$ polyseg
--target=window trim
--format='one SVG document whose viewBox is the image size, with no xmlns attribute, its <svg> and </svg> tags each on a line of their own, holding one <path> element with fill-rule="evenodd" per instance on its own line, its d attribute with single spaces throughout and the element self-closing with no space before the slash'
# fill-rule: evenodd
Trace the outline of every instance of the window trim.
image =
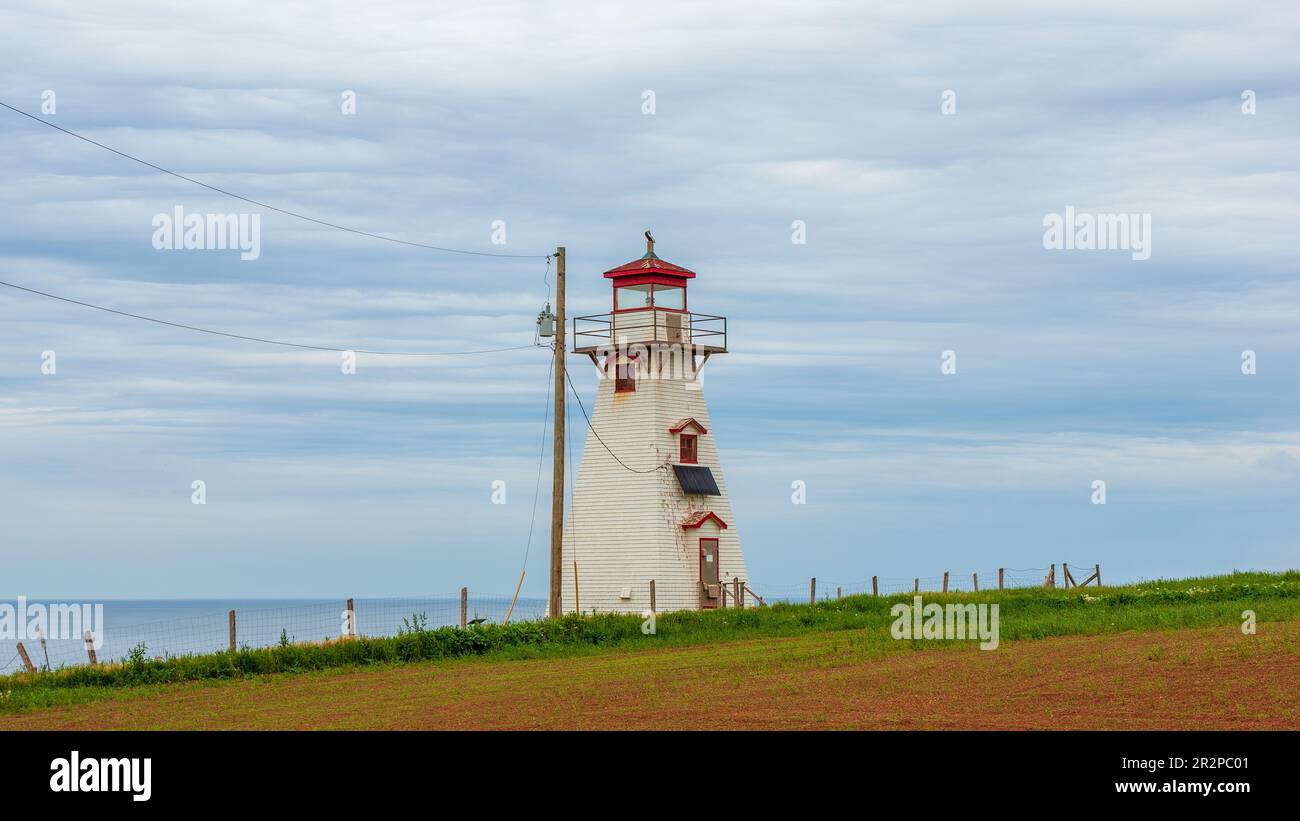
<svg viewBox="0 0 1300 821">
<path fill-rule="evenodd" d="M 698 464 L 699 446 L 698 435 L 683 433 L 679 435 L 679 463 L 693 465 Z M 687 450 L 686 446 L 689 441 L 690 445 L 690 459 L 687 458 Z"/>
<path fill-rule="evenodd" d="M 627 362 L 622 364 L 614 363 L 615 376 L 614 393 L 632 393 L 636 391 L 636 371 L 637 361 L 636 357 L 629 357 Z"/>
</svg>

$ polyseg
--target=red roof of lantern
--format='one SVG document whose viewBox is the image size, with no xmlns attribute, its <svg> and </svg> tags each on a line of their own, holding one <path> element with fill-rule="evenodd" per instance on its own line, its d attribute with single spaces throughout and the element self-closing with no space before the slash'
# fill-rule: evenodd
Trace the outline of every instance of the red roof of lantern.
<svg viewBox="0 0 1300 821">
<path fill-rule="evenodd" d="M 647 253 L 642 257 L 609 270 L 602 275 L 606 278 L 617 278 L 644 275 L 661 275 L 685 279 L 694 278 L 697 274 L 685 268 L 663 260 L 656 255 L 653 249 L 654 241 L 647 230 Z"/>
</svg>

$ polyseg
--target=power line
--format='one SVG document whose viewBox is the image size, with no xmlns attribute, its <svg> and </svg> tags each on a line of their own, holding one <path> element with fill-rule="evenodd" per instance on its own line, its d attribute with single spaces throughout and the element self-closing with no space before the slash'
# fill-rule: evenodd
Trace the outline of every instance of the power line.
<svg viewBox="0 0 1300 821">
<path fill-rule="evenodd" d="M 526 570 L 533 535 L 535 519 L 540 489 L 540 484 L 544 462 L 545 447 L 550 411 L 551 387 L 551 378 L 554 367 L 554 358 L 552 358 L 548 370 L 547 385 L 545 393 L 546 403 L 545 407 L 541 441 L 532 511 L 524 560 L 524 570 Z"/>
<path fill-rule="evenodd" d="M 569 526 L 571 537 L 571 556 L 575 566 L 578 562 L 577 543 L 577 514 L 575 480 L 576 466 L 574 462 L 572 453 L 573 437 L 565 436 L 568 455 L 568 462 L 570 469 L 565 472 L 569 485 L 570 513 Z M 565 411 L 566 430 L 570 429 L 571 406 L 566 402 Z M 580 603 L 575 595 L 575 605 Z M 576 583 L 577 569 L 575 568 L 575 585 Z"/>
<path fill-rule="evenodd" d="M 572 382 L 571 378 L 566 370 L 565 377 L 586 421 L 591 432 L 610 455 L 621 466 L 632 473 L 641 474 L 652 473 L 665 467 L 661 465 L 649 470 L 638 470 L 627 465 L 612 451 L 595 430 L 587 413 L 581 399 Z"/>
<path fill-rule="evenodd" d="M 21 109 L 0 101 L 1 106 L 41 124 L 127 159 L 163 173 L 223 195 L 237 199 L 259 207 L 336 230 L 399 244 L 450 253 L 481 256 L 524 259 L 549 259 L 550 255 L 526 254 L 514 254 L 467 250 L 438 246 L 386 236 L 345 226 L 309 216 L 250 198 L 176 172 L 109 146 L 78 133 L 57 125 Z"/>
<path fill-rule="evenodd" d="M 71 304 L 94 309 L 108 313 L 180 329 L 246 341 L 302 349 L 335 352 L 348 352 L 360 354 L 399 356 L 455 356 L 503 352 L 536 347 L 532 344 L 479 350 L 433 352 L 391 351 L 311 345 L 236 334 L 184 324 L 128 312 L 61 296 L 0 280 L 0 285 L 28 293 Z"/>
</svg>

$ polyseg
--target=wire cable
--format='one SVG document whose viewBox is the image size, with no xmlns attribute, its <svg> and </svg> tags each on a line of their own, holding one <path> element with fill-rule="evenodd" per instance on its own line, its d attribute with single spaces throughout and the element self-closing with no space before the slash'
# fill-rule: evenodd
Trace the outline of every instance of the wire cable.
<svg viewBox="0 0 1300 821">
<path fill-rule="evenodd" d="M 454 356 L 502 352 L 537 347 L 533 344 L 508 347 L 476 350 L 431 352 L 407 351 L 393 351 L 334 347 L 290 342 L 237 334 L 184 324 L 128 312 L 61 296 L 1 280 L 0 285 L 28 293 L 121 316 L 186 330 L 240 340 L 301 349 L 335 352 L 348 352 L 360 354 L 397 356 Z"/>
<path fill-rule="evenodd" d="M 548 371 L 546 395 L 546 404 L 542 429 L 542 433 L 535 486 L 535 490 L 525 555 L 524 560 L 524 569 L 526 570 L 533 534 L 544 462 L 544 458 L 552 393 L 552 379 L 554 368 L 554 358 L 552 358 Z"/>
<path fill-rule="evenodd" d="M 638 474 L 648 474 L 665 468 L 667 465 L 660 465 L 648 470 L 639 470 L 626 465 L 609 447 L 602 439 L 593 426 L 580 397 L 573 384 L 567 368 L 564 375 L 573 395 L 577 401 L 590 430 L 604 448 L 617 463 L 628 471 Z"/>
<path fill-rule="evenodd" d="M 0 101 L 0 106 L 46 126 L 112 153 L 160 172 L 215 192 L 250 204 L 332 229 L 389 242 L 443 252 L 479 256 L 525 259 L 549 259 L 551 255 L 531 254 L 514 254 L 468 250 L 438 246 L 386 236 L 330 222 L 266 203 L 201 181 L 111 147 L 78 133 L 57 125 L 21 109 Z"/>
<path fill-rule="evenodd" d="M 552 388 L 552 378 L 554 367 L 554 359 L 552 356 L 548 370 L 547 384 L 545 391 L 545 404 L 534 496 L 524 559 L 519 581 L 514 596 L 502 623 L 508 623 L 518 599 L 526 571 L 534 529 L 541 482 L 550 409 Z"/>
<path fill-rule="evenodd" d="M 568 468 L 565 473 L 569 486 L 569 528 L 571 537 L 570 544 L 572 560 L 575 566 L 575 584 L 576 584 L 578 560 L 577 547 L 577 523 L 576 492 L 575 488 L 576 480 L 576 464 L 573 459 L 573 440 L 572 436 L 566 436 L 565 440 L 568 453 Z M 566 431 L 570 426 L 571 406 L 565 402 L 565 415 Z M 575 595 L 575 604 L 578 603 Z"/>
</svg>

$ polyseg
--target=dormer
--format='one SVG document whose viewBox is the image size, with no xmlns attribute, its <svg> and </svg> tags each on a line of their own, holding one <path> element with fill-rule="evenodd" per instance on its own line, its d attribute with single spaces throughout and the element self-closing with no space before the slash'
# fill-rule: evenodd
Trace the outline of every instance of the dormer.
<svg viewBox="0 0 1300 821">
<path fill-rule="evenodd" d="M 669 429 L 669 433 L 678 437 L 679 464 L 698 464 L 698 436 L 707 434 L 708 430 L 694 418 L 685 418 L 679 420 Z"/>
<path fill-rule="evenodd" d="M 701 529 L 706 523 L 711 522 L 716 525 L 719 529 L 727 529 L 728 525 L 724 520 L 711 510 L 701 510 L 690 513 L 683 521 L 681 525 L 682 529 Z"/>
</svg>

